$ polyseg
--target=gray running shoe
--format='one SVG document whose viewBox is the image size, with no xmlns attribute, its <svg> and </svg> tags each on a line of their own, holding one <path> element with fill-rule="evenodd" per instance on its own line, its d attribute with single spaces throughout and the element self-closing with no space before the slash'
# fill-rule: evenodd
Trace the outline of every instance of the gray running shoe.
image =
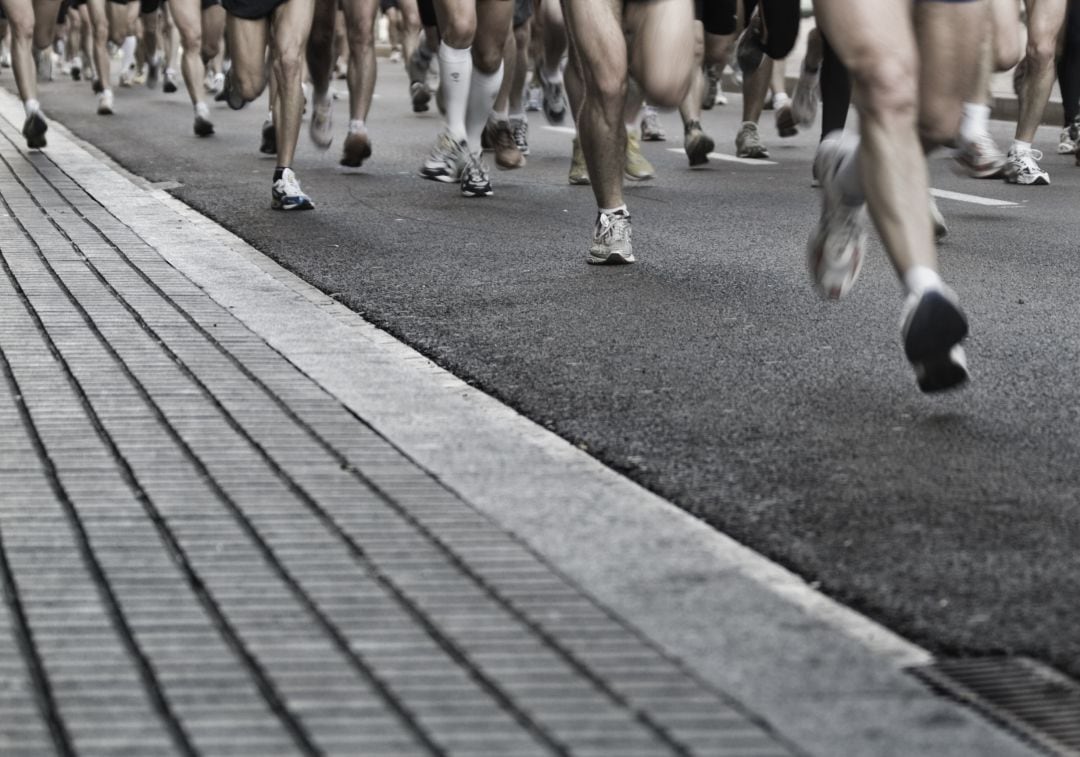
<svg viewBox="0 0 1080 757">
<path fill-rule="evenodd" d="M 640 124 L 641 130 L 641 139 L 644 141 L 666 141 L 666 134 L 660 123 L 657 111 L 653 107 L 646 106 L 644 109 L 644 114 Z"/>
<path fill-rule="evenodd" d="M 699 121 L 692 121 L 686 124 L 684 147 L 691 167 L 701 166 L 708 163 L 708 155 L 715 148 L 715 143 L 709 136 L 705 134 Z"/>
<path fill-rule="evenodd" d="M 815 159 L 815 168 L 822 185 L 822 208 L 818 226 L 810 237 L 807 251 L 809 268 L 814 285 L 822 295 L 830 299 L 841 299 L 851 290 L 861 270 L 866 244 L 867 213 L 865 202 L 854 205 L 847 203 L 836 180 L 836 173 L 844 158 L 857 148 L 857 143 L 835 134 L 829 136 L 819 145 Z"/>
<path fill-rule="evenodd" d="M 321 101 L 315 103 L 309 126 L 309 135 L 312 142 L 319 150 L 327 150 L 332 142 L 332 118 L 333 98 L 328 96 Z"/>
<path fill-rule="evenodd" d="M 541 70 L 541 81 L 543 89 L 543 109 L 548 122 L 552 125 L 561 125 L 565 119 L 566 111 L 566 104 L 565 91 L 562 82 L 549 82 L 543 75 Z"/>
<path fill-rule="evenodd" d="M 757 124 L 748 121 L 743 123 L 736 137 L 737 158 L 766 159 L 770 156 L 768 150 L 762 142 L 759 134 Z"/>
<path fill-rule="evenodd" d="M 444 131 L 439 136 L 434 147 L 420 170 L 420 175 L 425 178 L 447 183 L 452 183 L 460 181 L 463 170 L 469 158 L 466 142 L 455 140 L 449 133 Z"/>
<path fill-rule="evenodd" d="M 594 230 L 594 239 L 589 251 L 587 262 L 594 265 L 613 264 L 629 264 L 635 262 L 631 241 L 631 219 L 629 213 L 621 210 L 614 213 L 599 213 Z"/>
</svg>

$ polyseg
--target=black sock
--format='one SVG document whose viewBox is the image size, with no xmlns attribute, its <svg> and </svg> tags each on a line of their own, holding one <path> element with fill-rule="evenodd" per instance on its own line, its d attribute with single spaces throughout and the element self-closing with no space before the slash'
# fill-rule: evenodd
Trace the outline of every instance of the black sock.
<svg viewBox="0 0 1080 757">
<path fill-rule="evenodd" d="M 282 178 L 283 172 L 288 167 L 276 166 L 273 177 L 273 181 L 276 182 Z"/>
</svg>

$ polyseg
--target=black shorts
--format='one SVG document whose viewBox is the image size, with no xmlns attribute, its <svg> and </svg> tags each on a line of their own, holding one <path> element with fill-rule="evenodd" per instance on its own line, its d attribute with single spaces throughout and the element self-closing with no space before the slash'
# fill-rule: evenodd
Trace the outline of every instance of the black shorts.
<svg viewBox="0 0 1080 757">
<path fill-rule="evenodd" d="M 434 4 L 434 0 L 418 0 L 418 9 L 422 25 L 426 27 L 431 26 L 437 26 L 437 17 Z"/>
<path fill-rule="evenodd" d="M 702 22 L 706 33 L 716 35 L 729 35 L 735 33 L 737 26 L 737 0 L 695 0 L 695 19 Z"/>
<path fill-rule="evenodd" d="M 151 14 L 159 10 L 162 6 L 163 0 L 140 0 L 140 14 L 142 15 Z"/>
<path fill-rule="evenodd" d="M 749 19 L 754 9 L 760 4 L 764 22 L 768 32 L 768 38 L 763 47 L 765 54 L 775 60 L 786 58 L 793 48 L 797 39 L 801 15 L 801 0 L 750 0 L 746 0 L 746 18 Z"/>
<path fill-rule="evenodd" d="M 222 5 L 229 14 L 246 20 L 260 20 L 270 17 L 278 7 L 288 0 L 222 0 Z"/>
<path fill-rule="evenodd" d="M 380 7 L 381 11 L 385 14 L 389 9 L 394 8 L 399 8 L 397 0 L 380 0 Z"/>
<path fill-rule="evenodd" d="M 531 18 L 533 13 L 532 0 L 514 0 L 513 28 L 517 28 L 521 26 Z"/>
<path fill-rule="evenodd" d="M 222 5 L 222 0 L 201 0 L 201 10 L 204 11 L 208 10 L 210 8 Z"/>
</svg>

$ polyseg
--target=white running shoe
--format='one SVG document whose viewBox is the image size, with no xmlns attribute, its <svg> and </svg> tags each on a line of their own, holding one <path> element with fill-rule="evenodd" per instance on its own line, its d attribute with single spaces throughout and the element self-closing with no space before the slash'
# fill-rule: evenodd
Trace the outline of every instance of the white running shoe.
<svg viewBox="0 0 1080 757">
<path fill-rule="evenodd" d="M 930 289 L 908 295 L 901 318 L 901 337 L 906 356 L 913 367 L 920 390 L 927 393 L 943 391 L 963 385 L 969 377 L 964 350 L 960 344 L 968 333 L 968 323 L 954 292 L 943 285 L 940 289 Z"/>
<path fill-rule="evenodd" d="M 272 209 L 279 210 L 309 210 L 314 208 L 314 204 L 301 188 L 299 182 L 291 168 L 285 168 L 282 172 L 282 176 L 272 183 Z"/>
<path fill-rule="evenodd" d="M 1001 176 L 1007 159 L 988 132 L 983 132 L 970 142 L 961 135 L 958 139 L 958 148 L 953 157 L 957 164 L 957 169 L 972 178 L 996 178 Z"/>
<path fill-rule="evenodd" d="M 1080 143 L 1080 124 L 1075 122 L 1061 131 L 1057 150 L 1058 154 L 1075 154 Z"/>
<path fill-rule="evenodd" d="M 621 210 L 614 213 L 599 213 L 594 230 L 594 238 L 588 254 L 587 262 L 594 265 L 635 263 L 635 259 L 632 251 L 631 234 L 631 219 L 629 213 Z"/>
<path fill-rule="evenodd" d="M 1050 185 L 1049 174 L 1040 168 L 1037 161 L 1043 159 L 1043 152 L 1032 148 L 1021 150 L 1012 147 L 1007 155 L 1004 170 L 1005 180 L 1009 183 L 1023 185 Z"/>
<path fill-rule="evenodd" d="M 444 131 L 438 137 L 435 145 L 421 168 L 420 173 L 422 177 L 446 183 L 459 182 L 463 171 L 469 160 L 469 152 L 465 141 L 457 141 L 448 132 Z"/>
<path fill-rule="evenodd" d="M 113 94 L 111 90 L 104 90 L 97 95 L 97 113 L 100 115 L 111 115 L 114 113 L 113 104 Z"/>
<path fill-rule="evenodd" d="M 822 209 L 818 226 L 810 237 L 807 250 L 809 268 L 813 282 L 821 294 L 830 299 L 838 299 L 847 295 L 857 279 L 862 266 L 866 244 L 866 223 L 867 215 L 865 202 L 853 205 L 846 202 L 836 179 L 836 173 L 845 157 L 858 149 L 857 141 L 837 134 L 826 137 L 819 146 L 815 158 L 815 171 L 822 184 Z"/>
</svg>

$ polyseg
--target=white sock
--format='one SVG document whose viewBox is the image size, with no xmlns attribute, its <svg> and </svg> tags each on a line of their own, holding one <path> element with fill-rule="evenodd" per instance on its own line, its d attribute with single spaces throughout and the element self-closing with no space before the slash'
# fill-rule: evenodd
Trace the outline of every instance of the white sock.
<svg viewBox="0 0 1080 757">
<path fill-rule="evenodd" d="M 208 120 L 209 116 L 209 111 L 208 107 L 206 103 L 201 101 L 194 104 L 194 110 L 197 115 Z"/>
<path fill-rule="evenodd" d="M 479 155 L 481 148 L 481 138 L 484 127 L 501 85 L 503 73 L 503 66 L 501 62 L 498 69 L 493 74 L 486 74 L 474 69 L 468 96 L 468 108 L 466 114 L 467 139 L 470 151 L 475 155 Z"/>
<path fill-rule="evenodd" d="M 913 266 L 905 273 L 903 278 L 905 286 L 909 293 L 918 295 L 927 290 L 941 290 L 943 283 L 938 273 L 929 267 L 923 266 Z"/>
<path fill-rule="evenodd" d="M 521 121 L 526 120 L 527 116 L 525 111 L 523 105 L 519 105 L 518 109 L 509 111 L 508 116 L 508 120 Z"/>
<path fill-rule="evenodd" d="M 266 120 L 268 123 L 273 123 L 274 118 L 273 114 L 273 110 L 271 109 L 272 110 L 268 110 L 268 112 Z"/>
<path fill-rule="evenodd" d="M 774 109 L 779 109 L 790 102 L 790 97 L 785 93 L 778 93 L 773 96 L 773 105 Z"/>
<path fill-rule="evenodd" d="M 40 105 L 38 100 L 32 98 L 24 101 L 24 105 L 25 115 L 28 117 L 40 111 Z"/>
<path fill-rule="evenodd" d="M 354 119 L 349 121 L 348 130 L 349 134 L 366 132 L 366 127 L 363 119 Z"/>
<path fill-rule="evenodd" d="M 121 46 L 122 58 L 121 64 L 123 71 L 134 65 L 134 58 L 137 42 L 135 36 L 127 36 L 124 40 Z"/>
<path fill-rule="evenodd" d="M 508 110 L 496 111 L 493 109 L 490 115 L 491 119 L 497 122 L 502 121 L 504 122 L 509 121 L 509 115 Z"/>
<path fill-rule="evenodd" d="M 1012 143 L 1012 151 L 1018 154 L 1028 152 L 1032 149 L 1032 145 L 1030 142 L 1026 142 L 1014 139 Z"/>
<path fill-rule="evenodd" d="M 978 137 L 988 132 L 988 123 L 991 110 L 989 105 L 973 103 L 964 103 L 962 121 L 960 127 L 960 135 L 966 142 L 972 142 Z"/>
<path fill-rule="evenodd" d="M 466 117 L 469 102 L 470 86 L 473 75 L 471 48 L 460 49 L 452 47 L 441 41 L 438 51 L 440 78 L 446 112 L 447 129 L 451 136 L 460 141 L 467 138 Z M 490 105 L 484 110 L 485 115 Z"/>
<path fill-rule="evenodd" d="M 628 215 L 628 209 L 625 203 L 621 205 L 614 208 L 599 208 L 598 211 L 601 214 L 613 214 L 617 212 L 621 212 Z"/>
<path fill-rule="evenodd" d="M 560 64 L 556 64 L 555 69 L 549 69 L 545 64 L 542 68 L 543 79 L 547 82 L 553 84 L 562 83 L 563 79 L 563 72 Z"/>
</svg>

